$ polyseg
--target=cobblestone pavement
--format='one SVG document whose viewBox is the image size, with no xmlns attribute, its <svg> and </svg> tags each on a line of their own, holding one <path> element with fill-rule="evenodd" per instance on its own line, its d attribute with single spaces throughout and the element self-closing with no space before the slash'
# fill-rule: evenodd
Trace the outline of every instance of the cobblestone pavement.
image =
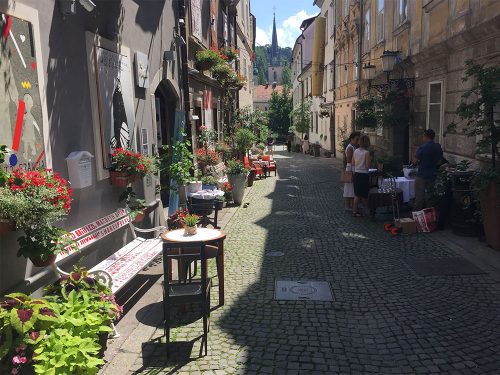
<svg viewBox="0 0 500 375">
<path fill-rule="evenodd" d="M 271 177 L 255 183 L 246 197 L 247 207 L 239 209 L 226 226 L 226 305 L 212 312 L 208 357 L 199 357 L 201 321 L 191 314 L 178 313 L 179 327 L 174 329 L 173 354 L 165 360 L 164 347 L 159 338 L 163 332 L 161 326 L 156 329 L 132 369 L 134 373 L 145 373 L 286 374 L 500 374 L 500 300 L 493 281 L 487 274 L 448 276 L 421 276 L 408 268 L 404 261 L 408 258 L 456 257 L 457 255 L 428 235 L 391 237 L 383 232 L 381 221 L 373 222 L 365 218 L 353 218 L 344 212 L 338 173 L 330 159 L 308 157 L 296 154 L 280 154 L 278 178 Z M 274 279 L 300 279 L 329 281 L 335 297 L 334 302 L 274 301 Z M 272 257 L 265 254 L 274 251 L 284 252 L 283 257 Z"/>
</svg>

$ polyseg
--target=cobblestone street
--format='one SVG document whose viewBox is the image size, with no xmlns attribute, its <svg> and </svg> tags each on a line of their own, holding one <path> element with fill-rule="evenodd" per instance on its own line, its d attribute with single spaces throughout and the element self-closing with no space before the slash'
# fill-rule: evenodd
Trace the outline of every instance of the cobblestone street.
<svg viewBox="0 0 500 375">
<path fill-rule="evenodd" d="M 148 320 L 149 328 L 134 338 L 142 340 L 140 353 L 122 347 L 104 370 L 105 374 L 126 374 L 120 368 L 120 356 L 136 356 L 135 364 L 126 369 L 130 373 L 147 373 L 282 374 L 496 374 L 500 373 L 500 298 L 494 280 L 487 274 L 421 276 L 406 265 L 406 259 L 456 258 L 457 254 L 436 240 L 433 234 L 392 237 L 383 231 L 381 219 L 373 222 L 366 218 L 353 218 L 343 211 L 342 192 L 334 160 L 282 153 L 277 156 L 279 176 L 258 181 L 249 189 L 243 206 L 236 211 L 226 226 L 226 304 L 212 311 L 207 357 L 199 357 L 202 327 L 197 315 L 178 312 L 176 318 L 179 324 L 173 331 L 172 354 L 167 361 L 162 341 L 161 306 L 157 301 L 154 305 L 155 317 Z M 333 302 L 296 301 L 274 301 L 275 279 L 328 281 L 335 297 Z M 273 252 L 282 252 L 283 256 L 268 256 Z M 215 290 L 212 304 L 217 305 L 217 294 Z"/>
</svg>

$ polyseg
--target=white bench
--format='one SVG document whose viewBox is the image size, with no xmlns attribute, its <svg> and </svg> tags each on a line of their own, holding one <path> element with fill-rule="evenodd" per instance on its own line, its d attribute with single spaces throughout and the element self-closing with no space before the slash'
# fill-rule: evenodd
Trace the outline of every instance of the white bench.
<svg viewBox="0 0 500 375">
<path fill-rule="evenodd" d="M 70 274 L 60 269 L 59 265 L 61 261 L 76 256 L 79 252 L 112 233 L 128 225 L 130 226 L 134 239 L 129 243 L 115 252 L 88 271 L 98 279 L 103 282 L 111 289 L 113 293 L 117 292 L 131 280 L 145 267 L 155 259 L 162 251 L 162 241 L 159 235 L 166 228 L 162 226 L 158 226 L 150 229 L 144 229 L 136 228 L 132 223 L 129 215 L 129 211 L 125 209 L 119 209 L 111 214 L 70 232 L 71 237 L 76 241 L 76 249 L 58 254 L 53 267 L 56 272 L 60 275 L 68 275 Z M 154 238 L 147 239 L 137 236 L 135 232 L 142 233 L 148 233 L 155 232 Z M 119 337 L 115 329 L 113 337 Z"/>
</svg>

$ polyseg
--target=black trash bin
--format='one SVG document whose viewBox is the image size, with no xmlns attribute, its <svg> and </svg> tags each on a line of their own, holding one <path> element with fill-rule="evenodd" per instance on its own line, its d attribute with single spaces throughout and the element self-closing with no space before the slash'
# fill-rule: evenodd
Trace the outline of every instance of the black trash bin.
<svg viewBox="0 0 500 375">
<path fill-rule="evenodd" d="M 478 235 L 478 223 L 475 215 L 476 207 L 474 200 L 473 191 L 471 187 L 473 172 L 469 171 L 461 172 L 458 171 L 451 174 L 452 192 L 451 223 L 452 230 L 456 235 L 465 236 L 474 236 Z"/>
</svg>

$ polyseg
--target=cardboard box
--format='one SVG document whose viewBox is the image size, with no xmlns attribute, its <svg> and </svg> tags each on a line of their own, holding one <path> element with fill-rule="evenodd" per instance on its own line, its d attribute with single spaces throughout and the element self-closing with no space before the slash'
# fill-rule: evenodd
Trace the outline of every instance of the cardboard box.
<svg viewBox="0 0 500 375">
<path fill-rule="evenodd" d="M 402 228 L 403 235 L 404 234 L 412 234 L 417 232 L 416 223 L 412 218 L 401 218 L 399 223 L 395 226 Z"/>
</svg>

